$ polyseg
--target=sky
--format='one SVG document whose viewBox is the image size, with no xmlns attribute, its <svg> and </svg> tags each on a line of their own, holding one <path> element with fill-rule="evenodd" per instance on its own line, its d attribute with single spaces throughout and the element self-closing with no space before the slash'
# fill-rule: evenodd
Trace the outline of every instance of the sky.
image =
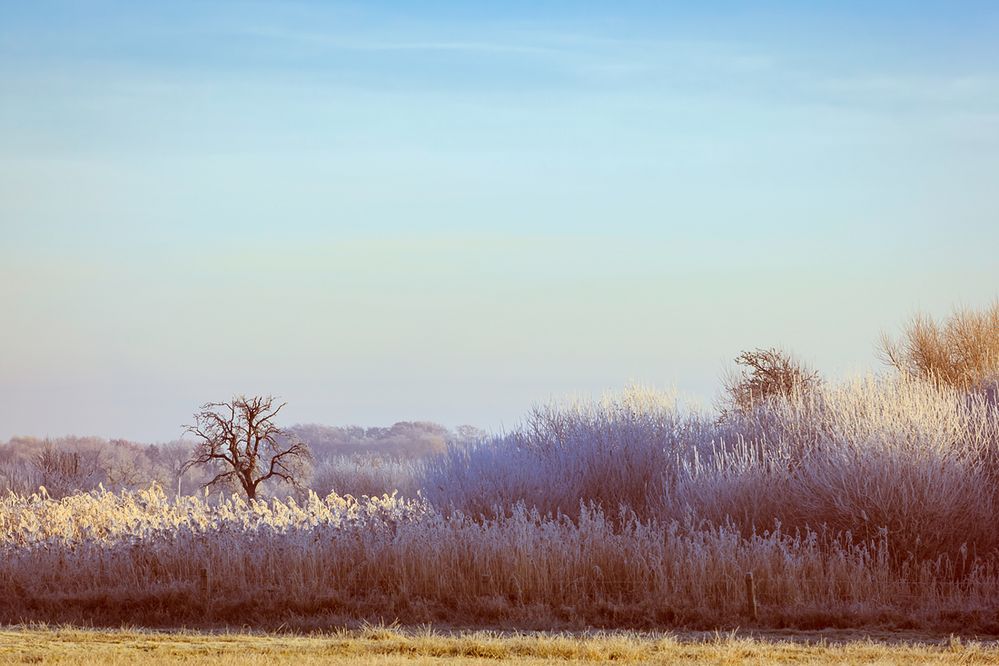
<svg viewBox="0 0 999 666">
<path fill-rule="evenodd" d="M 999 297 L 999 10 L 995 3 L 329 2 L 0 2 L 0 438 L 75 434 L 157 441 L 177 439 L 199 404 L 243 393 L 274 393 L 289 403 L 283 415 L 289 423 L 383 425 L 410 419 L 509 431 L 533 404 L 569 394 L 593 395 L 637 383 L 672 389 L 709 405 L 731 360 L 746 348 L 782 346 L 833 379 L 877 370 L 876 341 L 919 311 L 943 318 L 956 306 L 979 307 Z"/>
</svg>

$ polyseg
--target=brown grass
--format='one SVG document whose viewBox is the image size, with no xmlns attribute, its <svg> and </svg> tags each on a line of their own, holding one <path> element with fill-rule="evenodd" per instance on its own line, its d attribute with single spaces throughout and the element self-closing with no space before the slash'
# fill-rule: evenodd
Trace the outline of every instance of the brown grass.
<svg viewBox="0 0 999 666">
<path fill-rule="evenodd" d="M 829 386 L 761 406 L 722 424 L 678 411 L 673 400 L 645 390 L 541 412 L 533 431 L 455 452 L 427 471 L 422 498 L 354 498 L 335 495 L 247 503 L 239 498 L 168 498 L 158 489 L 137 493 L 96 493 L 56 499 L 44 495 L 0 497 L 0 622 L 41 621 L 116 626 L 127 620 L 151 626 L 231 626 L 319 628 L 337 625 L 340 619 L 549 629 L 610 628 L 731 628 L 745 623 L 743 577 L 752 571 L 758 588 L 759 627 L 796 628 L 879 626 L 987 633 L 999 632 L 999 485 L 999 414 L 987 399 L 918 380 L 868 380 Z"/>
<path fill-rule="evenodd" d="M 150 626 L 332 626 L 339 618 L 545 628 L 735 627 L 745 623 L 743 575 L 752 570 L 757 580 L 761 626 L 809 628 L 883 625 L 992 633 L 996 630 L 999 572 L 990 562 L 971 563 L 961 572 L 945 559 L 901 567 L 893 564 L 883 543 L 851 543 L 847 538 L 818 534 L 786 534 L 777 530 L 746 539 L 733 529 L 704 527 L 693 531 L 628 518 L 623 524 L 590 507 L 574 519 L 541 516 L 520 507 L 502 519 L 479 521 L 458 515 L 445 517 L 423 504 L 388 498 L 355 501 L 334 496 L 305 503 L 225 501 L 215 507 L 190 497 L 174 502 L 151 490 L 140 494 L 83 495 L 59 500 L 8 497 L 0 501 L 0 522 L 7 537 L 0 545 L 5 564 L 0 574 L 0 620 L 116 625 L 128 620 Z"/>
<path fill-rule="evenodd" d="M 997 645 L 957 639 L 908 642 L 880 642 L 856 638 L 843 642 L 821 638 L 810 641 L 777 636 L 758 638 L 733 634 L 700 636 L 624 633 L 585 635 L 559 634 L 506 634 L 484 632 L 443 634 L 428 629 L 412 631 L 381 627 L 307 635 L 165 633 L 130 630 L 101 631 L 39 627 L 12 627 L 0 631 L 0 661 L 7 663 L 78 664 L 96 663 L 117 664 L 149 663 L 160 664 L 315 664 L 319 663 L 416 664 L 442 663 L 483 664 L 500 662 L 531 664 L 630 662 L 682 664 L 709 663 L 864 664 L 877 663 L 982 664 L 999 662 Z"/>
</svg>

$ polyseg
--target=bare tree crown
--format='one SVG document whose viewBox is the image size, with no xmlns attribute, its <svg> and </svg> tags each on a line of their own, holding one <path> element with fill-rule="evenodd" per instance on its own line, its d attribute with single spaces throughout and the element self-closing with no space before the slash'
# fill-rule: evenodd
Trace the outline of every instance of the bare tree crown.
<svg viewBox="0 0 999 666">
<path fill-rule="evenodd" d="M 193 455 L 184 465 L 184 471 L 199 465 L 212 465 L 219 471 L 204 487 L 225 483 L 238 483 L 249 499 L 256 498 L 258 486 L 268 479 L 277 478 L 297 486 L 298 480 L 312 456 L 307 445 L 276 426 L 274 420 L 286 403 L 277 404 L 273 396 L 248 396 L 240 395 L 227 402 L 205 403 L 194 416 L 194 423 L 185 427 L 185 432 L 193 435 L 198 440 Z"/>
<path fill-rule="evenodd" d="M 787 398 L 796 393 L 807 393 L 818 387 L 822 381 L 818 373 L 809 368 L 784 351 L 774 348 L 743 351 L 735 360 L 741 371 L 725 379 L 725 388 L 731 404 L 735 409 L 745 411 L 765 400 L 776 397 Z"/>
</svg>

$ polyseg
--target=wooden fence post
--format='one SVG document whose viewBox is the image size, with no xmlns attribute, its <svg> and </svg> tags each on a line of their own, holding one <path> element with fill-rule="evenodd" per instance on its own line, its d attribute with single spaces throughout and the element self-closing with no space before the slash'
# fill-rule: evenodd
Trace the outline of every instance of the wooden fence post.
<svg viewBox="0 0 999 666">
<path fill-rule="evenodd" d="M 747 602 L 747 614 L 751 620 L 756 621 L 758 617 L 754 580 L 752 572 L 747 572 L 745 579 Z"/>
<path fill-rule="evenodd" d="M 206 603 L 210 603 L 212 593 L 209 575 L 207 567 L 202 567 L 200 574 L 200 589 L 202 596 Z"/>
</svg>

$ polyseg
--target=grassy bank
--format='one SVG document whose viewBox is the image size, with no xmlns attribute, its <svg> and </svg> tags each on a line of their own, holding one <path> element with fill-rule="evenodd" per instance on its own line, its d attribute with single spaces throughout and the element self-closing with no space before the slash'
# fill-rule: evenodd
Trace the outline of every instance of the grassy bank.
<svg viewBox="0 0 999 666">
<path fill-rule="evenodd" d="M 412 632 L 381 628 L 308 635 L 286 635 L 167 633 L 128 630 L 98 631 L 71 629 L 9 627 L 0 631 L 0 660 L 6 663 L 81 664 L 97 662 L 111 664 L 152 663 L 219 664 L 331 663 L 400 664 L 441 663 L 486 664 L 501 661 L 524 664 L 630 662 L 679 664 L 710 663 L 857 664 L 882 663 L 956 664 L 997 663 L 999 651 L 994 643 L 940 639 L 881 642 L 850 636 L 784 636 L 750 637 L 730 635 L 693 636 L 621 633 L 584 636 L 565 634 L 497 634 L 489 633 L 441 634 L 428 630 Z"/>
</svg>

